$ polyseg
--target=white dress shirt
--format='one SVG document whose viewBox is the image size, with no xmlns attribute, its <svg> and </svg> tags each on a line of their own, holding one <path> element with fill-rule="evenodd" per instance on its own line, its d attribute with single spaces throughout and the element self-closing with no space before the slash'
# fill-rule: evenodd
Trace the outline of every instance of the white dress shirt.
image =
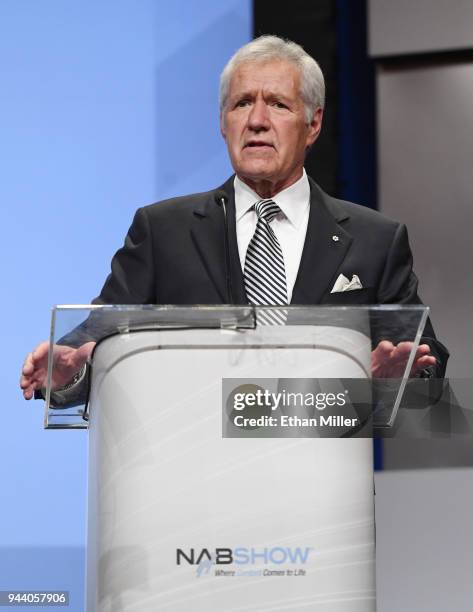
<svg viewBox="0 0 473 612">
<path fill-rule="evenodd" d="M 271 221 L 271 226 L 280 244 L 284 259 L 288 298 L 290 304 L 299 267 L 307 229 L 310 205 L 310 185 L 304 168 L 302 177 L 289 187 L 283 190 L 271 198 L 280 208 L 281 212 Z M 255 203 L 263 199 L 240 179 L 236 175 L 234 180 L 237 242 L 242 271 L 244 267 L 247 248 L 256 228 L 257 220 L 256 212 L 251 209 Z"/>
</svg>

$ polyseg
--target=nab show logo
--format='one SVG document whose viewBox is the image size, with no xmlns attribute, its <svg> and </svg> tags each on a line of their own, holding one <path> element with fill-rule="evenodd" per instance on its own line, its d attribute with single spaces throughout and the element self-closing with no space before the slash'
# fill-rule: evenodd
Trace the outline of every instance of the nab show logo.
<svg viewBox="0 0 473 612">
<path fill-rule="evenodd" d="M 198 549 L 194 548 L 184 549 L 176 548 L 176 564 L 197 566 L 197 577 L 209 574 L 213 565 L 220 566 L 226 566 L 234 564 L 238 566 L 285 565 L 302 565 L 306 564 L 313 549 L 309 547 L 272 547 L 259 549 L 243 547 L 232 548 L 226 547 L 220 547 L 211 550 L 207 548 Z"/>
</svg>

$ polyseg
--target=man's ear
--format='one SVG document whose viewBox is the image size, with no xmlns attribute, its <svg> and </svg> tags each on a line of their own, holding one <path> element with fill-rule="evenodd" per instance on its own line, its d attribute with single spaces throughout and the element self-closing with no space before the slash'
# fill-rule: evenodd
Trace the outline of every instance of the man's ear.
<svg viewBox="0 0 473 612">
<path fill-rule="evenodd" d="M 225 121 L 224 114 L 222 111 L 220 114 L 220 131 L 224 140 L 226 140 L 226 136 Z"/>
<path fill-rule="evenodd" d="M 322 128 L 323 110 L 320 106 L 315 111 L 311 122 L 308 127 L 309 128 L 307 138 L 307 148 L 310 148 L 315 142 L 319 136 Z"/>
</svg>

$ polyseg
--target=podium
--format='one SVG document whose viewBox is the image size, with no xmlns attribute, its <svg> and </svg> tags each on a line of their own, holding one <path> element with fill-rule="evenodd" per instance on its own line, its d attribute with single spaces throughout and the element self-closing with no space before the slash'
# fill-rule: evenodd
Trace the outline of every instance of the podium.
<svg viewBox="0 0 473 612">
<path fill-rule="evenodd" d="M 55 390 L 47 388 L 46 426 L 52 428 L 89 427 L 89 474 L 87 569 L 87 612 L 151 611 L 182 612 L 291 612 L 308 609 L 320 612 L 369 612 L 375 610 L 375 553 L 372 436 L 374 400 L 370 369 L 373 341 L 396 334 L 415 343 L 403 377 L 391 382 L 389 400 L 380 401 L 386 425 L 398 406 L 427 314 L 426 307 L 329 308 L 325 307 L 284 307 L 281 325 L 259 325 L 264 308 L 240 307 L 102 307 L 57 307 L 53 313 L 49 375 L 54 371 L 54 344 L 77 346 L 90 340 L 97 341 L 90 366 L 87 405 L 81 404 L 85 389 L 73 390 L 69 406 L 53 407 Z"/>
</svg>

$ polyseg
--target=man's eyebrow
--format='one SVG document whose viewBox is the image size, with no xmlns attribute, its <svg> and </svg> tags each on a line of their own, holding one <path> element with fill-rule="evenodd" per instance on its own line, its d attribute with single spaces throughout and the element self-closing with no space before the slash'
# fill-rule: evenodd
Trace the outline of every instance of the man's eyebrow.
<svg viewBox="0 0 473 612">
<path fill-rule="evenodd" d="M 288 96 L 282 92 L 274 91 L 272 91 L 268 93 L 266 97 L 274 99 L 277 99 L 282 100 L 288 102 L 292 99 L 290 96 Z"/>
<path fill-rule="evenodd" d="M 286 95 L 281 91 L 273 90 L 269 90 L 271 91 L 263 92 L 263 97 L 271 99 L 278 99 L 287 102 L 291 102 L 291 97 Z M 230 99 L 234 99 L 251 98 L 255 96 L 254 91 L 250 90 L 244 90 L 236 93 Z"/>
<path fill-rule="evenodd" d="M 244 91 L 236 92 L 232 97 L 232 99 L 239 99 L 248 97 L 252 97 L 254 96 L 254 92 L 252 92 L 249 90 L 242 90 Z"/>
</svg>

